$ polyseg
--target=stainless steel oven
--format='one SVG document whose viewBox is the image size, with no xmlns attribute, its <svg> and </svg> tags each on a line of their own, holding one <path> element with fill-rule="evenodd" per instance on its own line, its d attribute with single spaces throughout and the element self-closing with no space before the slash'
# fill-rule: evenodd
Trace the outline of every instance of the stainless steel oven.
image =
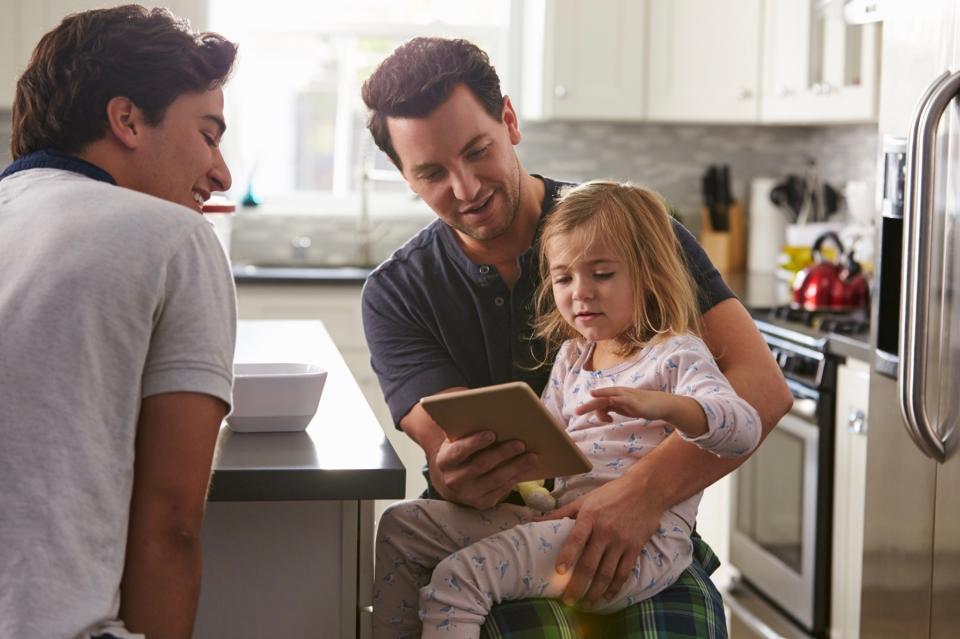
<svg viewBox="0 0 960 639">
<path fill-rule="evenodd" d="M 758 325 L 786 377 L 794 397 L 793 409 L 779 422 L 758 450 L 733 476 L 730 560 L 740 573 L 743 582 L 794 621 L 808 636 L 825 637 L 829 621 L 833 454 L 833 429 L 835 362 L 825 352 L 826 340 L 811 331 L 795 331 L 784 323 L 757 321 Z"/>
</svg>

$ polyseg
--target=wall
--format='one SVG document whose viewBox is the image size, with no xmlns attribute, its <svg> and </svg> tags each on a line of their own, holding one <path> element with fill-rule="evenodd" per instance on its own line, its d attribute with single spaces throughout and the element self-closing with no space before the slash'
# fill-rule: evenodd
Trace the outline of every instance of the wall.
<svg viewBox="0 0 960 639">
<path fill-rule="evenodd" d="M 750 179 L 757 177 L 780 177 L 790 173 L 802 175 L 808 158 L 816 159 L 821 179 L 840 190 L 848 180 L 872 180 L 875 173 L 877 138 L 876 125 L 821 127 L 785 127 L 747 126 L 521 122 L 521 130 L 524 140 L 519 147 L 522 162 L 527 170 L 554 178 L 579 181 L 601 177 L 632 181 L 651 187 L 663 194 L 679 212 L 684 221 L 695 230 L 699 224 L 700 178 L 709 164 L 725 163 L 730 165 L 735 197 L 745 201 Z"/>
<path fill-rule="evenodd" d="M 750 179 L 761 176 L 778 177 L 791 173 L 802 174 L 807 158 L 816 158 L 822 178 L 840 190 L 847 180 L 873 180 L 877 141 L 876 127 L 871 125 L 825 127 L 787 127 L 525 122 L 520 124 L 524 139 L 519 148 L 521 159 L 527 170 L 557 179 L 577 181 L 602 177 L 634 181 L 657 189 L 678 209 L 685 222 L 696 230 L 700 203 L 700 178 L 709 163 L 730 164 L 735 197 L 745 200 Z M 10 111 L 0 110 L 0 164 L 9 163 Z"/>
</svg>

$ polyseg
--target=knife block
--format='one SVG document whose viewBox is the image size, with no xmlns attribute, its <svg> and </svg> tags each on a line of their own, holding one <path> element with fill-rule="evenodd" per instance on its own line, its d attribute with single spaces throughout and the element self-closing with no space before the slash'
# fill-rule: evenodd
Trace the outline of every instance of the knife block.
<svg viewBox="0 0 960 639">
<path fill-rule="evenodd" d="M 746 254 L 745 222 L 742 205 L 738 202 L 734 202 L 728 208 L 728 230 L 720 231 L 713 228 L 707 208 L 702 208 L 702 231 L 700 241 L 702 246 L 716 268 L 723 274 L 742 272 L 745 268 Z"/>
</svg>

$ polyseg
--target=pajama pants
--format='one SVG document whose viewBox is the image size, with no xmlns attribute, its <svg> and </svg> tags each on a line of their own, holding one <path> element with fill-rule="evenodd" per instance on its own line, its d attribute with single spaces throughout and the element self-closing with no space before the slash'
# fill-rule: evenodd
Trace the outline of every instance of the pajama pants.
<svg viewBox="0 0 960 639">
<path fill-rule="evenodd" d="M 437 500 L 414 500 L 396 504 L 383 513 L 378 527 L 373 605 L 373 639 L 435 637 L 474 639 L 480 636 L 480 627 L 494 603 L 527 598 L 556 598 L 561 595 L 573 571 L 561 576 L 555 570 L 556 559 L 575 520 L 569 519 L 534 522 L 535 510 L 504 503 L 483 512 Z M 621 591 L 612 600 L 600 599 L 590 612 L 614 612 L 654 595 L 673 583 L 692 561 L 691 530 L 685 521 L 668 511 L 652 539 L 646 544 Z"/>
</svg>

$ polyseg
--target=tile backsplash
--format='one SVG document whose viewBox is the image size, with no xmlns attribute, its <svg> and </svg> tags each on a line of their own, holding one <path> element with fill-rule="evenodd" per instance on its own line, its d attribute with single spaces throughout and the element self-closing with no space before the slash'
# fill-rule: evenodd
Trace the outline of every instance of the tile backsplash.
<svg viewBox="0 0 960 639">
<path fill-rule="evenodd" d="M 791 127 L 704 125 L 625 124 L 558 122 L 529 122 L 520 124 L 524 140 L 519 147 L 522 163 L 527 170 L 554 178 L 576 181 L 599 178 L 628 180 L 653 188 L 665 196 L 690 226 L 697 227 L 701 201 L 700 180 L 708 164 L 730 164 L 734 196 L 742 201 L 749 192 L 749 182 L 756 177 L 781 177 L 791 173 L 803 175 L 808 159 L 816 160 L 820 178 L 841 191 L 848 180 L 873 180 L 877 143 L 876 125 L 816 127 Z"/>
<path fill-rule="evenodd" d="M 707 125 L 674 125 L 639 123 L 521 122 L 524 139 L 518 149 L 526 170 L 554 178 L 576 181 L 598 178 L 629 180 L 654 188 L 665 196 L 694 230 L 699 226 L 700 178 L 708 164 L 730 164 L 735 198 L 746 199 L 749 181 L 756 177 L 781 177 L 789 173 L 802 174 L 808 158 L 816 159 L 821 178 L 840 190 L 848 180 L 873 180 L 878 136 L 875 125 L 816 127 L 786 127 Z M 10 111 L 0 110 L 0 165 L 9 163 Z"/>
</svg>

